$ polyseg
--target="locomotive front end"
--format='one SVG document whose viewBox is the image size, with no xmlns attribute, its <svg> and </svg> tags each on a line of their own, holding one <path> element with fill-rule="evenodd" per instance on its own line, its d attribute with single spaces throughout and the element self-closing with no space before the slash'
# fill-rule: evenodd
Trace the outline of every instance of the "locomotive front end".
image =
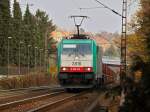
<svg viewBox="0 0 150 112">
<path fill-rule="evenodd" d="M 66 39 L 62 41 L 60 46 L 59 48 L 60 52 L 59 57 L 59 71 L 58 78 L 60 82 L 61 85 L 67 88 L 89 88 L 93 86 L 94 84 L 95 74 L 94 76 L 93 58 L 93 52 L 92 48 L 93 48 L 92 40 L 83 40 L 79 39 L 73 40 L 68 40 Z"/>
</svg>

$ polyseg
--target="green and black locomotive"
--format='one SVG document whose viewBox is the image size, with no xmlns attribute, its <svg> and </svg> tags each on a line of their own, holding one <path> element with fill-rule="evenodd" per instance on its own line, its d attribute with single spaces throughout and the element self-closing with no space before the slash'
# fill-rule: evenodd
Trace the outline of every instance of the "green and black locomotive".
<svg viewBox="0 0 150 112">
<path fill-rule="evenodd" d="M 65 88 L 91 88 L 96 85 L 100 85 L 103 83 L 102 64 L 102 52 L 101 47 L 97 46 L 96 42 L 85 35 L 74 35 L 73 37 L 69 38 L 62 39 L 60 43 L 58 45 L 58 64 L 57 62 L 58 68 L 58 78 L 61 85 L 62 86 Z"/>
</svg>

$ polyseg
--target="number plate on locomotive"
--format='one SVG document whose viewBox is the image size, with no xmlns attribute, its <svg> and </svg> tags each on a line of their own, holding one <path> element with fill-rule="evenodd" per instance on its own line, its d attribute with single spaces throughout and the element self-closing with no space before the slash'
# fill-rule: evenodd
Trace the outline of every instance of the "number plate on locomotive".
<svg viewBox="0 0 150 112">
<path fill-rule="evenodd" d="M 72 65 L 75 66 L 81 66 L 81 62 L 72 62 Z"/>
</svg>

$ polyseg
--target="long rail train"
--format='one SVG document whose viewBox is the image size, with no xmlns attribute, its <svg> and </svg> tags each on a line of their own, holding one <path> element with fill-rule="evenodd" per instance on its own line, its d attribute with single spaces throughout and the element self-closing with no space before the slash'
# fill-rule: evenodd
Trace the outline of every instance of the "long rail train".
<svg viewBox="0 0 150 112">
<path fill-rule="evenodd" d="M 99 86 L 103 84 L 104 79 L 102 71 L 102 52 L 101 47 L 97 45 L 95 41 L 89 38 L 85 35 L 74 35 L 70 38 L 62 39 L 60 43 L 59 42 L 57 50 L 58 52 L 58 61 L 57 66 L 58 64 L 58 78 L 61 85 L 62 86 L 65 88 L 91 88 L 97 85 L 99 85 Z"/>
</svg>

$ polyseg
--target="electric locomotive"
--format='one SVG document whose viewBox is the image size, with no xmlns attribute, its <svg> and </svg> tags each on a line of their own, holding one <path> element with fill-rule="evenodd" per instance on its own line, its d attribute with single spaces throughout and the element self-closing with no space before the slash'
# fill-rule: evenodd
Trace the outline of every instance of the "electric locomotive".
<svg viewBox="0 0 150 112">
<path fill-rule="evenodd" d="M 57 50 L 58 52 L 58 63 L 57 61 L 58 69 L 58 79 L 60 83 L 61 86 L 65 88 L 91 88 L 98 84 L 101 85 L 103 81 L 102 66 L 102 56 L 101 47 L 98 46 L 95 41 L 89 38 L 85 35 L 81 35 L 75 35 L 74 36 L 70 38 L 62 39 L 60 43 L 59 42 Z"/>
</svg>

